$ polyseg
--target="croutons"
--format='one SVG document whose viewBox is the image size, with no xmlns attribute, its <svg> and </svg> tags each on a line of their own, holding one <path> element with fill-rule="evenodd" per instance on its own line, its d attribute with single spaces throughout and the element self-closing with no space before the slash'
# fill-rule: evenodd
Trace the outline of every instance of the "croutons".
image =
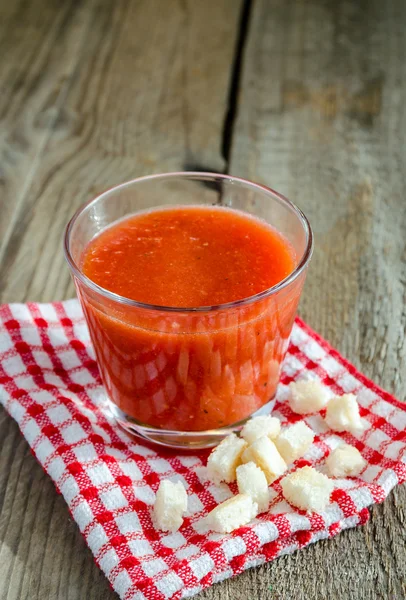
<svg viewBox="0 0 406 600">
<path fill-rule="evenodd" d="M 245 450 L 242 455 L 242 463 L 254 462 L 264 473 L 268 483 L 271 483 L 286 471 L 287 465 L 279 453 L 274 443 L 267 436 L 263 436 L 258 439 Z"/>
<path fill-rule="evenodd" d="M 266 436 L 272 439 L 277 437 L 280 431 L 280 421 L 276 417 L 272 417 L 269 415 L 264 415 L 255 417 L 247 421 L 241 432 L 241 436 L 248 444 L 252 444 L 257 439 L 262 436 Z"/>
<path fill-rule="evenodd" d="M 218 446 L 214 448 L 209 457 L 207 465 L 209 479 L 218 484 L 222 481 L 229 483 L 236 480 L 236 468 L 241 462 L 241 456 L 247 445 L 246 440 L 241 439 L 232 433 L 223 440 Z"/>
<path fill-rule="evenodd" d="M 169 480 L 162 480 L 157 491 L 153 510 L 155 523 L 158 529 L 165 531 L 169 531 L 173 532 L 178 530 L 183 521 L 182 515 L 187 509 L 187 494 L 185 489 L 181 482 L 174 483 Z"/>
<path fill-rule="evenodd" d="M 329 474 L 334 477 L 357 476 L 363 469 L 367 463 L 358 450 L 354 447 L 348 444 L 343 444 L 332 451 L 326 460 L 326 464 Z"/>
<path fill-rule="evenodd" d="M 290 504 L 300 509 L 314 512 L 323 510 L 329 502 L 330 495 L 334 487 L 333 483 L 328 477 L 317 471 L 312 467 L 306 466 L 284 477 L 281 481 L 281 485 L 284 497 Z"/>
<path fill-rule="evenodd" d="M 207 517 L 207 521 L 210 527 L 215 531 L 219 533 L 230 533 L 235 529 L 246 524 L 258 515 L 258 506 L 248 494 L 238 494 L 220 504 L 210 512 Z"/>
<path fill-rule="evenodd" d="M 360 417 L 358 404 L 355 395 L 351 394 L 344 394 L 343 396 L 331 398 L 327 406 L 326 415 L 325 420 L 330 428 L 338 432 L 347 431 L 355 433 L 363 430 L 363 425 Z"/>
<path fill-rule="evenodd" d="M 274 442 L 280 454 L 287 464 L 290 464 L 302 456 L 308 449 L 313 442 L 314 438 L 314 433 L 302 420 L 296 423 L 283 429 L 278 437 Z"/>
<path fill-rule="evenodd" d="M 248 462 L 248 463 L 238 466 L 236 471 L 238 490 L 241 494 L 245 494 L 251 496 L 252 500 L 258 505 L 258 512 L 261 513 L 267 511 L 269 507 L 269 491 L 266 478 L 262 470 L 253 462 Z"/>
<path fill-rule="evenodd" d="M 325 407 L 328 401 L 328 394 L 324 386 L 317 381 L 313 380 L 298 380 L 300 381 L 290 383 L 290 394 L 289 405 L 293 412 L 300 414 L 307 414 L 319 411 L 320 410 Z"/>
</svg>

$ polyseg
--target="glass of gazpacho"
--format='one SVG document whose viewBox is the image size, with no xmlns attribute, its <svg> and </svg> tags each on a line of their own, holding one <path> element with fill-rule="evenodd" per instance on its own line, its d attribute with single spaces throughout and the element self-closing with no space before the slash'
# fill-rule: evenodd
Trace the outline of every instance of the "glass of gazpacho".
<svg viewBox="0 0 406 600">
<path fill-rule="evenodd" d="M 79 209 L 66 228 L 65 251 L 91 335 L 101 375 L 111 408 L 119 424 L 128 431 L 158 443 L 175 447 L 202 448 L 215 444 L 225 435 L 238 428 L 253 414 L 269 412 L 272 408 L 280 371 L 312 251 L 312 232 L 306 217 L 293 203 L 267 187 L 227 175 L 188 172 L 147 176 L 122 184 L 102 194 Z"/>
</svg>

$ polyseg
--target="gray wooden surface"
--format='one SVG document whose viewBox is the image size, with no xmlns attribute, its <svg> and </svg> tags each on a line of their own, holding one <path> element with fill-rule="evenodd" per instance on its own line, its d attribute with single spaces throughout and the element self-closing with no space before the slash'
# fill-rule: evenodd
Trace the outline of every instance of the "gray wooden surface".
<svg viewBox="0 0 406 600">
<path fill-rule="evenodd" d="M 310 217 L 316 234 L 316 249 L 301 306 L 301 315 L 369 376 L 404 401 L 405 397 L 406 207 L 406 3 L 402 0 L 204 0 L 65 0 L 0 1 L 0 301 L 49 301 L 74 295 L 60 249 L 63 226 L 78 205 L 106 187 L 141 174 L 186 168 L 226 171 L 269 184 L 294 199 Z M 0 411 L 0 599 L 110 600 L 116 597 L 96 565 L 64 503 L 30 453 L 13 420 Z M 263 597 L 284 600 L 406 598 L 405 487 L 394 491 L 383 505 L 373 508 L 369 524 L 221 583 L 201 594 L 202 599 Z"/>
</svg>

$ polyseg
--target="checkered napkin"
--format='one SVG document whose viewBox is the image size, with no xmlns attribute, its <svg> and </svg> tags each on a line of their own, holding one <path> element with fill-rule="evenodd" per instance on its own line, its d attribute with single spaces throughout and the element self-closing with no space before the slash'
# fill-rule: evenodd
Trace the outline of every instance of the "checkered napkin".
<svg viewBox="0 0 406 600">
<path fill-rule="evenodd" d="M 162 599 L 188 597 L 217 582 L 319 540 L 331 537 L 343 530 L 367 522 L 369 505 L 383 500 L 394 486 L 406 479 L 406 407 L 367 379 L 300 320 L 296 321 L 277 396 L 276 413 L 285 425 L 303 418 L 292 413 L 286 402 L 289 381 L 305 376 L 320 379 L 333 393 L 356 392 L 366 429 L 362 435 L 335 434 L 326 427 L 321 414 L 306 417 L 305 421 L 317 433 L 311 449 L 294 467 L 313 464 L 322 470 L 325 457 L 343 439 L 357 447 L 368 463 L 359 478 L 336 480 L 330 504 L 322 514 L 307 514 L 293 509 L 282 498 L 279 482 L 273 483 L 271 511 L 229 535 L 201 532 L 202 516 L 235 492 L 235 484 L 216 486 L 207 481 L 204 466 L 208 452 L 190 455 L 152 449 L 127 437 L 116 425 L 108 411 L 85 321 L 77 300 L 62 303 L 0 306 L 0 400 L 19 426 L 37 458 L 64 497 L 98 564 L 122 600 Z M 152 525 L 151 509 L 159 483 L 164 477 L 183 482 L 188 491 L 188 513 L 179 532 L 169 534 L 156 531 Z"/>
</svg>

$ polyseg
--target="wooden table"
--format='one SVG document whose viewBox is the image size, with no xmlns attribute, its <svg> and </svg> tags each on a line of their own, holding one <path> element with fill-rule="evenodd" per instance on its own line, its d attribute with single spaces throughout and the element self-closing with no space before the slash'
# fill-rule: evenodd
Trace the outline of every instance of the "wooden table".
<svg viewBox="0 0 406 600">
<path fill-rule="evenodd" d="M 84 201 L 109 186 L 146 173 L 184 169 L 228 172 L 269 184 L 297 202 L 309 216 L 315 231 L 316 249 L 301 307 L 302 316 L 370 377 L 403 400 L 405 396 L 406 208 L 406 1 L 400 0 L 125 0 L 0 0 L 0 262 L 0 302 L 70 298 L 74 292 L 61 250 L 62 231 L 70 215 Z M 0 415 L 0 598 L 5 599 L 109 600 L 116 597 L 96 565 L 63 501 L 29 451 L 14 422 L 2 411 Z M 395 490 L 383 505 L 373 508 L 370 523 L 212 587 L 201 598 L 255 599 L 400 599 L 406 596 L 405 506 L 406 488 Z"/>
</svg>

